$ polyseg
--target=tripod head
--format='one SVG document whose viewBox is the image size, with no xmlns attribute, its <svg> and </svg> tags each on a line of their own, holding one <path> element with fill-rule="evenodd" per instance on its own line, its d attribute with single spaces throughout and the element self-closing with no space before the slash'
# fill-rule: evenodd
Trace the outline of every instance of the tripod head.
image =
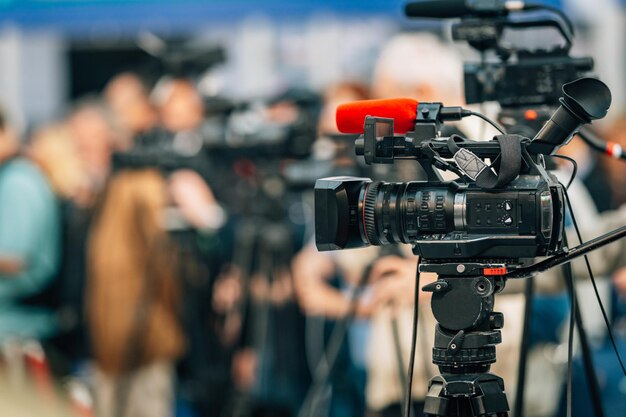
<svg viewBox="0 0 626 417">
<path fill-rule="evenodd" d="M 488 371 L 490 366 L 496 359 L 495 345 L 501 342 L 500 330 L 504 324 L 503 313 L 493 312 L 495 295 L 504 288 L 505 278 L 501 275 L 496 275 L 506 270 L 506 266 L 476 262 L 455 264 L 433 264 L 425 263 L 420 265 L 420 271 L 436 272 L 439 276 L 437 281 L 423 287 L 424 292 L 432 292 L 431 307 L 437 323 L 433 353 L 433 361 L 442 372 L 457 374 L 480 373 Z"/>
</svg>

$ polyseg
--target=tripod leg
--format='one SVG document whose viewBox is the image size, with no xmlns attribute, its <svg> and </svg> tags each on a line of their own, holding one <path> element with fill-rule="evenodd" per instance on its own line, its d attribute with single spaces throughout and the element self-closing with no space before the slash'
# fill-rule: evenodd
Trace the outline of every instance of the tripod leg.
<svg viewBox="0 0 626 417">
<path fill-rule="evenodd" d="M 513 414 L 514 417 L 524 417 L 524 391 L 528 353 L 529 343 L 532 308 L 532 303 L 534 296 L 534 277 L 530 277 L 526 279 L 525 292 L 525 304 L 523 329 L 520 354 L 520 358 L 518 364 L 518 374 L 516 390 L 514 413 Z"/>
<path fill-rule="evenodd" d="M 429 383 L 429 389 L 425 399 L 424 410 L 424 417 L 430 417 L 447 416 L 448 408 L 450 404 L 450 399 L 446 398 L 444 395 L 445 380 L 439 376 L 434 376 Z"/>
<path fill-rule="evenodd" d="M 598 381 L 593 362 L 592 354 L 585 328 L 583 323 L 578 300 L 574 287 L 571 264 L 564 264 L 565 281 L 569 291 L 576 299 L 574 313 L 576 327 L 578 331 L 582 354 L 583 363 L 586 376 L 588 383 L 589 392 L 594 410 L 595 417 L 604 417 L 605 415 Z"/>
</svg>

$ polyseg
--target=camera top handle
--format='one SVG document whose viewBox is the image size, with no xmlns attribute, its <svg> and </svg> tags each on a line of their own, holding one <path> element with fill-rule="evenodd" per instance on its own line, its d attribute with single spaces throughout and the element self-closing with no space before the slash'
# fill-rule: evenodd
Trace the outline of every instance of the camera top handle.
<svg viewBox="0 0 626 417">
<path fill-rule="evenodd" d="M 394 136 L 394 119 L 366 116 L 364 124 L 364 135 L 355 141 L 356 154 L 364 156 L 367 164 L 377 163 L 390 164 L 396 159 L 410 159 L 417 160 L 425 171 L 430 182 L 442 182 L 442 178 L 435 168 L 451 171 L 462 177 L 475 181 L 481 176 L 492 176 L 487 182 L 479 181 L 481 188 L 492 189 L 505 185 L 518 174 L 531 172 L 538 166 L 533 161 L 540 154 L 548 155 L 553 154 L 562 146 L 568 143 L 581 126 L 605 116 L 611 103 L 611 92 L 603 82 L 593 78 L 581 78 L 564 85 L 559 107 L 540 131 L 532 140 L 515 135 L 501 135 L 489 141 L 473 141 L 454 136 L 450 138 L 439 138 L 441 125 L 447 121 L 455 121 L 473 113 L 459 107 L 445 107 L 440 103 L 419 103 L 414 130 L 403 136 Z M 503 166 L 506 172 L 503 176 L 509 180 L 493 178 L 493 174 L 484 160 L 497 161 L 497 166 Z M 447 162 L 446 158 L 454 158 L 454 163 Z"/>
</svg>

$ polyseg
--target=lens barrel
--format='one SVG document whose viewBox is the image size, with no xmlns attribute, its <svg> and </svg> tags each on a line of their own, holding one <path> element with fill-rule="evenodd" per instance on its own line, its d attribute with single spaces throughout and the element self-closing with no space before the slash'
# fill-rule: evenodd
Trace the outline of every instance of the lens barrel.
<svg viewBox="0 0 626 417">
<path fill-rule="evenodd" d="M 449 182 L 432 185 L 425 181 L 409 182 L 373 182 L 368 178 L 336 177 L 321 179 L 316 182 L 315 201 L 316 246 L 320 251 L 355 248 L 403 243 L 415 245 L 414 250 L 426 259 L 465 259 L 481 257 L 493 259 L 541 257 L 556 249 L 561 239 L 562 200 L 558 184 L 549 185 L 542 176 L 525 176 L 516 180 L 512 187 L 494 193 Z"/>
<path fill-rule="evenodd" d="M 454 220 L 454 194 L 450 189 L 442 187 L 428 187 L 424 182 L 389 183 L 384 182 L 367 183 L 360 199 L 363 234 L 370 245 L 382 245 L 396 243 L 411 243 L 418 239 L 418 235 L 433 235 L 449 233 L 455 229 Z"/>
</svg>

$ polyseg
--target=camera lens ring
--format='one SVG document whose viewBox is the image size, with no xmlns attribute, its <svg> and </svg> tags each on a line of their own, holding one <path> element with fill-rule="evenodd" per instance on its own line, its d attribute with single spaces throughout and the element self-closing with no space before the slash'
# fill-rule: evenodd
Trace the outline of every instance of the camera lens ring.
<svg viewBox="0 0 626 417">
<path fill-rule="evenodd" d="M 375 209 L 378 192 L 383 182 L 373 182 L 367 186 L 364 199 L 363 208 L 363 224 L 365 235 L 371 245 L 382 245 L 376 230 L 376 220 Z"/>
</svg>

